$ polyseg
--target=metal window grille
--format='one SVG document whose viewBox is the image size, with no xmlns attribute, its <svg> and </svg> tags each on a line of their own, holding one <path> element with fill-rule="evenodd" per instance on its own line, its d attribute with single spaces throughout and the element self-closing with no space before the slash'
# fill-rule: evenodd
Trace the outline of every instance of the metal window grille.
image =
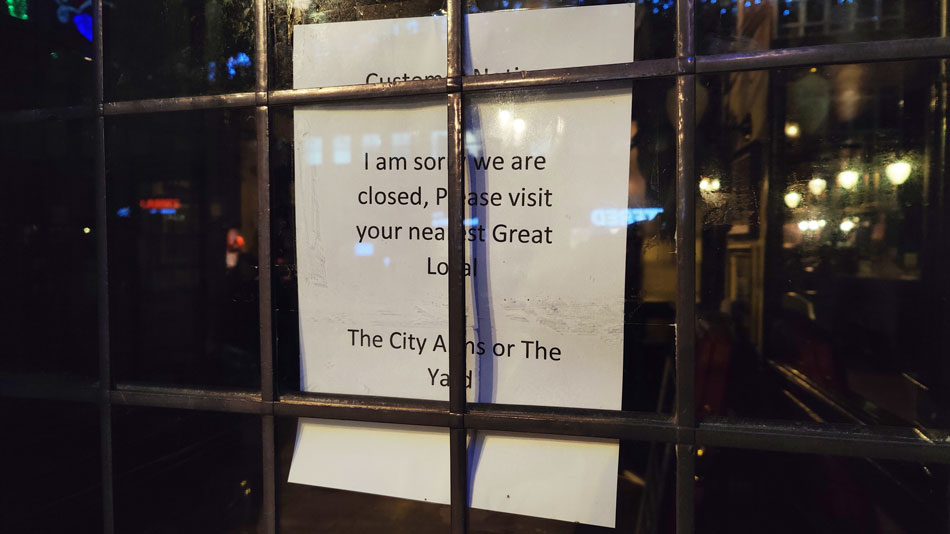
<svg viewBox="0 0 950 534">
<path fill-rule="evenodd" d="M 451 435 L 451 532 L 457 534 L 467 533 L 466 431 L 476 429 L 602 437 L 675 444 L 675 520 L 678 534 L 694 532 L 694 451 L 697 444 L 734 448 L 950 463 L 950 444 L 902 436 L 880 429 L 856 426 L 745 422 L 721 419 L 697 421 L 694 411 L 695 233 L 695 90 L 697 74 L 849 63 L 950 58 L 950 39 L 941 37 L 802 47 L 745 53 L 697 56 L 694 37 L 695 0 L 677 1 L 676 57 L 630 63 L 475 76 L 462 75 L 463 1 L 447 0 L 448 44 L 447 79 L 409 81 L 395 85 L 381 84 L 304 89 L 269 90 L 267 70 L 267 0 L 254 0 L 255 92 L 220 95 L 113 102 L 104 101 L 102 0 L 94 0 L 95 105 L 27 110 L 0 115 L 0 122 L 27 122 L 51 119 L 92 118 L 96 119 L 96 194 L 99 373 L 98 388 L 88 389 L 25 383 L 2 385 L 0 396 L 94 403 L 99 405 L 104 532 L 115 532 L 111 424 L 112 405 L 143 406 L 252 414 L 261 416 L 264 488 L 260 529 L 263 534 L 277 532 L 274 416 L 309 417 L 448 427 Z M 676 84 L 676 236 L 677 262 L 675 409 L 671 417 L 649 413 L 465 404 L 465 338 L 463 198 L 463 92 L 675 76 Z M 449 403 L 407 399 L 277 392 L 275 382 L 273 345 L 268 117 L 270 106 L 427 94 L 446 94 L 449 148 L 449 319 L 450 397 Z M 111 376 L 104 117 L 115 115 L 254 106 L 256 112 L 259 234 L 260 393 L 228 392 L 172 387 L 142 387 L 114 383 Z"/>
</svg>

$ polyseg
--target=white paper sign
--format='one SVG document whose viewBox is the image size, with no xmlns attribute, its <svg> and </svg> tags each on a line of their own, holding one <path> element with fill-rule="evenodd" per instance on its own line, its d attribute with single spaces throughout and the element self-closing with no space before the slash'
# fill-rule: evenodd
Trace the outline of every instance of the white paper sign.
<svg viewBox="0 0 950 534">
<path fill-rule="evenodd" d="M 476 204 L 467 213 L 470 401 L 619 409 L 621 396 L 625 233 L 620 229 L 591 224 L 594 212 L 626 210 L 630 88 L 585 93 L 550 91 L 473 98 L 466 109 L 466 185 Z M 302 390 L 447 400 L 447 288 L 446 109 L 444 96 L 399 103 L 369 103 L 300 107 L 295 110 L 295 183 Z M 479 432 L 475 439 L 470 493 L 473 507 L 609 526 L 614 523 L 617 462 L 617 440 L 566 439 Z M 301 422 L 290 481 L 438 502 L 447 502 L 447 433 L 366 423 Z M 606 6 L 468 15 L 467 22 L 471 56 L 466 69 L 495 72 L 632 61 L 633 4 Z M 444 75 L 445 51 L 442 17 L 301 26 L 295 27 L 294 78 L 296 87 L 368 83 Z M 374 477 L 360 477 L 368 454 L 374 457 Z M 363 450 L 365 443 L 385 438 L 382 451 Z M 438 449 L 446 461 L 431 461 Z"/>
</svg>

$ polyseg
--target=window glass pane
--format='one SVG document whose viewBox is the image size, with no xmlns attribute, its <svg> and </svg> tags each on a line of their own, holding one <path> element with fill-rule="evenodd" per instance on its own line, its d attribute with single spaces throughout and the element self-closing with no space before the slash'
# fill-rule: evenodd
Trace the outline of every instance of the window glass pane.
<svg viewBox="0 0 950 534">
<path fill-rule="evenodd" d="M 947 530 L 947 468 L 943 465 L 883 460 L 700 447 L 696 461 L 696 524 L 698 533 L 759 533 L 765 531 L 780 534 L 806 532 L 865 532 L 869 533 L 942 532 Z"/>
<path fill-rule="evenodd" d="M 390 496 L 337 489 L 289 481 L 295 446 L 298 442 L 298 418 L 277 418 L 277 468 L 278 478 L 277 497 L 279 532 L 291 534 L 316 532 L 335 533 L 448 533 L 450 528 L 450 508 L 448 504 L 439 504 Z M 389 474 L 388 472 L 368 471 L 366 467 L 374 461 L 368 457 L 365 463 L 357 461 L 343 467 L 350 470 L 345 477 L 353 483 L 361 483 L 369 487 L 379 487 L 378 482 Z M 396 446 L 380 440 L 376 445 L 384 449 Z M 300 460 L 306 460 L 307 450 L 301 450 Z M 398 425 L 389 425 L 398 433 Z M 358 442 L 353 442 L 353 447 L 362 447 Z M 425 471 L 415 476 L 426 477 Z M 446 450 L 446 467 L 448 464 L 448 455 Z M 388 465 L 395 466 L 399 461 Z M 407 477 L 405 482 L 412 484 Z M 448 483 L 446 472 L 446 488 Z"/>
<path fill-rule="evenodd" d="M 103 39 L 105 58 L 105 100 L 123 100 L 200 95 L 252 91 L 255 83 L 254 48 L 254 17 L 252 0 L 234 0 L 230 2 L 166 0 L 144 2 L 133 0 L 116 0 L 104 3 Z"/>
<path fill-rule="evenodd" d="M 466 0 L 467 13 L 480 13 L 498 11 L 525 10 L 591 6 L 628 3 L 636 5 L 636 21 L 633 30 L 635 39 L 634 54 L 635 60 L 647 60 L 673 57 L 675 53 L 676 0 L 651 1 L 639 0 Z M 576 46 L 582 46 L 580 42 Z"/>
<path fill-rule="evenodd" d="M 74 404 L 29 400 L 0 399 L 4 437 L 0 442 L 0 456 L 4 481 L 0 488 L 0 532 L 71 532 L 92 534 L 102 532 L 102 499 L 98 410 L 94 404 Z"/>
<path fill-rule="evenodd" d="M 94 77 L 92 33 L 92 3 L 72 2 L 33 2 L 26 0 L 9 0 L 0 14 L 0 45 L 4 51 L 4 82 L 0 88 L 0 109 L 23 109 L 74 105 L 91 102 L 94 88 Z"/>
<path fill-rule="evenodd" d="M 233 110 L 114 117 L 106 120 L 112 356 L 117 380 L 259 389 L 259 329 L 257 252 L 257 206 L 256 137 L 253 111 Z"/>
<path fill-rule="evenodd" d="M 941 98 L 938 61 L 832 66 L 704 77 L 697 88 L 698 102 L 709 99 L 708 110 L 698 112 L 698 192 L 699 330 L 697 344 L 697 409 L 708 415 L 736 415 L 916 426 L 923 430 L 947 426 L 947 393 L 948 259 L 945 237 L 948 223 L 945 191 L 946 101 Z"/>
<path fill-rule="evenodd" d="M 675 455 L 673 444 L 610 440 L 582 439 L 574 437 L 477 431 L 473 433 L 477 450 L 474 454 L 471 440 L 469 447 L 469 473 L 474 473 L 468 531 L 480 534 L 500 532 L 543 533 L 672 532 L 675 527 L 673 504 Z M 509 478 L 504 470 L 514 471 Z"/>
<path fill-rule="evenodd" d="M 271 171 L 275 204 L 272 213 L 276 292 L 275 296 L 279 383 L 283 390 L 448 400 L 448 389 L 440 382 L 448 364 L 446 341 L 448 315 L 446 278 L 433 271 L 446 251 L 444 187 L 447 182 L 446 97 L 442 96 L 305 107 L 271 113 Z"/>
<path fill-rule="evenodd" d="M 256 534 L 261 507 L 262 482 L 260 418 L 256 416 L 145 408 L 115 407 L 113 411 L 113 446 L 116 531 L 121 532 L 150 533 L 166 532 Z"/>
<path fill-rule="evenodd" d="M 331 83 L 294 83 L 294 69 L 293 65 L 294 43 L 301 43 L 294 35 L 295 28 L 304 25 L 314 25 L 328 23 L 436 16 L 439 27 L 444 28 L 444 19 L 440 17 L 445 14 L 443 0 L 398 0 L 382 2 L 369 2 L 365 0 L 347 0 L 340 2 L 324 2 L 317 0 L 268 0 L 270 30 L 268 38 L 270 55 L 268 65 L 270 89 L 288 89 L 296 87 L 307 87 L 333 85 L 342 85 Z M 414 27 L 399 23 L 392 26 L 392 37 L 398 37 L 400 29 L 405 39 L 414 28 L 418 32 L 418 24 Z M 356 43 L 369 47 L 371 42 L 364 42 L 351 36 L 345 39 L 348 47 L 355 47 Z M 445 41 L 440 38 L 425 41 L 442 48 L 441 53 L 444 58 Z M 441 64 L 441 69 L 430 73 L 445 76 L 445 66 Z M 380 64 L 380 70 L 389 66 Z M 412 59 L 404 57 L 399 59 L 408 61 Z"/>
<path fill-rule="evenodd" d="M 623 83 L 573 89 L 510 91 L 475 94 L 466 98 L 466 186 L 469 192 L 468 259 L 474 270 L 468 296 L 470 362 L 475 384 L 471 400 L 483 402 L 667 412 L 671 398 L 675 292 L 673 166 L 675 160 L 671 111 L 655 102 L 672 102 L 674 86 L 670 80 L 654 80 Z"/>
<path fill-rule="evenodd" d="M 34 124 L 5 124 L 0 130 L 0 149 L 3 155 L 4 168 L 0 191 L 8 201 L 0 216 L 0 246 L 7 261 L 0 262 L 0 291 L 3 295 L 0 335 L 5 341 L 0 366 L 1 372 L 64 374 L 92 379 L 97 373 L 96 237 L 100 229 L 95 225 L 94 123 L 78 121 L 48 121 Z"/>
<path fill-rule="evenodd" d="M 912 38 L 935 37 L 940 35 L 940 4 L 935 0 L 704 0 L 696 4 L 698 48 L 700 54 L 716 54 L 815 45 Z"/>
</svg>

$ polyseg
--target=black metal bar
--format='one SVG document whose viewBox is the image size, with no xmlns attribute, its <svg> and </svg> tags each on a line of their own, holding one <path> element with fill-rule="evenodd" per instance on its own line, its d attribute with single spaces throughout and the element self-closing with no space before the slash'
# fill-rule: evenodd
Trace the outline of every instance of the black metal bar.
<svg viewBox="0 0 950 534">
<path fill-rule="evenodd" d="M 448 265 L 448 289 L 449 327 L 448 336 L 450 387 L 450 410 L 454 413 L 464 413 L 465 407 L 466 379 L 466 364 L 465 343 L 466 339 L 465 298 L 465 278 L 464 274 L 465 246 L 463 221 L 464 215 L 464 156 L 462 142 L 463 129 L 462 120 L 462 99 L 460 93 L 448 94 L 448 140 L 449 144 L 448 157 L 449 166 L 448 175 Z"/>
<path fill-rule="evenodd" d="M 930 439 L 920 430 L 871 428 L 851 425 L 830 425 L 826 423 L 756 422 L 717 419 L 700 423 L 696 433 L 696 443 L 711 446 L 800 453 L 824 454 L 841 456 L 879 458 L 950 464 L 950 444 L 940 439 Z"/>
<path fill-rule="evenodd" d="M 275 428 L 273 415 L 264 415 L 261 420 L 262 440 L 262 509 L 259 532 L 263 534 L 276 534 L 277 528 L 276 493 L 276 476 L 277 478 L 275 443 Z"/>
<path fill-rule="evenodd" d="M 691 63 L 680 58 L 668 58 L 670 59 L 647 60 L 628 63 L 575 67 L 466 76 L 461 79 L 464 92 L 477 91 L 580 83 L 671 76 L 688 71 L 692 68 Z"/>
<path fill-rule="evenodd" d="M 447 93 L 447 83 L 445 79 L 438 79 L 420 80 L 392 83 L 365 84 L 317 88 L 277 90 L 268 92 L 268 102 L 272 105 L 294 105 L 319 102 L 349 100 L 358 100 L 388 97 L 437 94 Z"/>
<path fill-rule="evenodd" d="M 531 408 L 497 405 L 471 404 L 465 416 L 465 427 L 469 429 L 535 433 L 627 439 L 641 441 L 658 441 L 671 442 L 676 439 L 676 428 L 669 418 L 651 413 L 644 414 L 624 412 L 542 407 Z"/>
<path fill-rule="evenodd" d="M 694 401 L 695 285 L 696 268 L 695 261 L 695 207 L 694 184 L 695 90 L 696 76 L 691 73 L 677 76 L 676 91 L 677 106 L 676 121 L 676 258 L 677 280 L 676 319 L 676 352 L 675 356 L 676 386 L 674 421 L 679 429 L 676 442 L 675 510 L 677 534 L 692 534 L 694 530 L 695 461 L 692 444 L 682 441 L 685 436 L 693 437 L 692 429 L 695 425 Z M 678 0 L 677 5 L 676 49 L 678 58 L 692 58 L 695 54 L 694 31 L 694 0 Z"/>
<path fill-rule="evenodd" d="M 272 316 L 272 284 L 270 207 L 271 203 L 270 195 L 268 111 L 267 106 L 260 106 L 256 110 L 258 195 L 258 233 L 259 311 L 260 360 L 261 396 L 264 402 L 272 402 L 275 398 Z"/>
<path fill-rule="evenodd" d="M 307 417 L 430 426 L 451 426 L 456 417 L 449 413 L 445 402 L 405 399 L 397 399 L 378 397 L 362 397 L 335 395 L 331 396 L 310 394 L 289 394 L 281 396 L 280 402 L 273 404 L 275 415 L 282 416 Z"/>
<path fill-rule="evenodd" d="M 147 113 L 183 111 L 206 109 L 213 109 L 254 106 L 257 102 L 257 96 L 255 92 L 218 95 L 195 96 L 112 102 L 104 104 L 103 114 L 110 115 Z"/>
<path fill-rule="evenodd" d="M 826 64 L 835 64 L 930 59 L 950 57 L 950 39 L 940 37 L 812 46 L 806 47 L 768 50 L 753 52 L 698 57 L 696 69 L 700 73 L 730 72 L 762 69 L 812 66 Z"/>
<path fill-rule="evenodd" d="M 95 104 L 96 124 L 95 128 L 96 144 L 95 164 L 96 226 L 97 284 L 98 356 L 99 392 L 100 467 L 101 471 L 103 527 L 104 534 L 113 534 L 115 530 L 114 487 L 110 390 L 112 384 L 111 361 L 108 269 L 107 194 L 105 159 L 105 127 L 103 114 L 104 88 L 103 0 L 94 0 L 92 4 L 93 14 L 94 67 L 95 75 Z"/>
<path fill-rule="evenodd" d="M 272 410 L 272 404 L 263 402 L 258 394 L 249 392 L 221 391 L 195 389 L 154 387 L 120 384 L 110 392 L 110 403 L 117 405 L 123 405 L 222 412 L 255 414 L 268 413 Z"/>
<path fill-rule="evenodd" d="M 695 505 L 694 498 L 695 476 L 695 445 L 687 443 L 680 442 L 675 445 L 676 457 L 676 472 L 675 529 L 678 534 L 692 534 L 695 529 Z"/>
</svg>

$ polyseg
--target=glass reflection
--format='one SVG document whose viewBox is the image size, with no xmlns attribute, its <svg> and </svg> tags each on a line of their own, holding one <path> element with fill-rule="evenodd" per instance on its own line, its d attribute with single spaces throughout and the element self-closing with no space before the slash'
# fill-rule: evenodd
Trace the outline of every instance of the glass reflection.
<svg viewBox="0 0 950 534">
<path fill-rule="evenodd" d="M 714 54 L 824 44 L 940 36 L 939 14 L 941 9 L 939 0 L 702 0 L 696 4 L 699 39 L 698 45 L 700 54 Z"/>
<path fill-rule="evenodd" d="M 703 226 L 698 246 L 700 316 L 697 349 L 697 408 L 707 415 L 751 415 L 916 426 L 923 434 L 945 425 L 948 417 L 946 367 L 948 304 L 946 228 L 947 224 L 945 189 L 946 103 L 939 62 L 830 66 L 770 72 L 739 73 L 703 79 L 701 90 L 709 92 L 712 112 L 700 117 L 698 222 Z"/>
</svg>

